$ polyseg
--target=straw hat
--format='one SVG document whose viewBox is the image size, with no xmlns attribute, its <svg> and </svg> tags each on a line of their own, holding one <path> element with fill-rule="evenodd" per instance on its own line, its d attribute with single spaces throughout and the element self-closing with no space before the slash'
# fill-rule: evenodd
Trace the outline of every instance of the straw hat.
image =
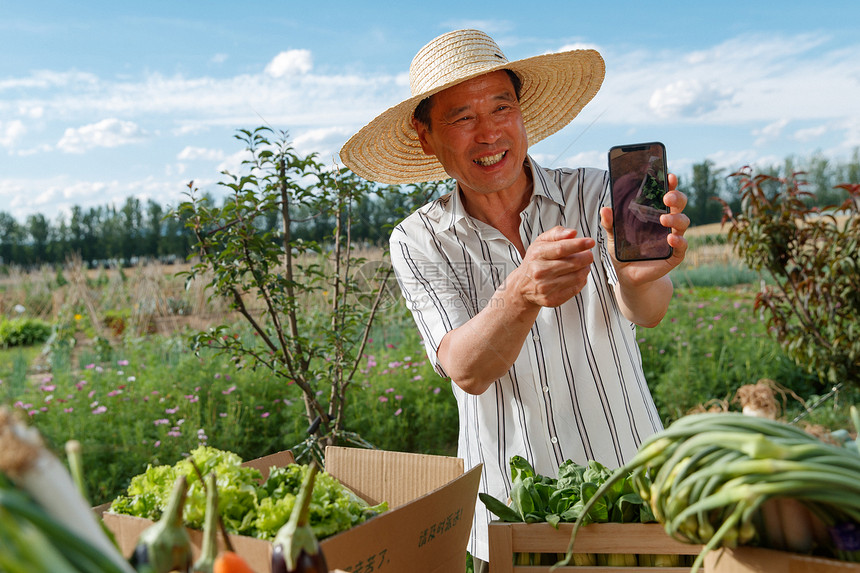
<svg viewBox="0 0 860 573">
<path fill-rule="evenodd" d="M 542 55 L 509 62 L 493 39 L 479 30 L 457 30 L 438 37 L 419 50 L 410 67 L 411 98 L 386 110 L 353 136 L 340 151 L 340 160 L 356 174 L 366 179 L 387 184 L 415 183 L 450 178 L 435 157 L 424 154 L 411 121 L 413 112 L 420 101 L 431 95 L 469 79 L 498 70 L 507 69 L 514 71 L 522 81 L 520 104 L 530 146 L 547 137 L 567 125 L 596 94 L 604 78 L 605 69 L 602 57 L 595 50 L 577 50 Z"/>
</svg>

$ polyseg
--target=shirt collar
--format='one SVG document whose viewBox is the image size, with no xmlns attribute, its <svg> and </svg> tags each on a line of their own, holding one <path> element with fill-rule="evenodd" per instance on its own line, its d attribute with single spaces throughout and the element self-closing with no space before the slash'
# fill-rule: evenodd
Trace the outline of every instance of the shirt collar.
<svg viewBox="0 0 860 573">
<path fill-rule="evenodd" d="M 564 198 L 556 181 L 548 177 L 546 171 L 538 165 L 531 156 L 527 156 L 526 160 L 532 172 L 533 189 L 532 198 L 527 209 L 534 203 L 536 196 L 543 197 L 560 205 L 564 205 Z M 470 226 L 475 226 L 475 220 L 467 213 L 461 196 L 459 183 L 454 191 L 444 198 L 442 205 L 448 219 L 449 223 L 440 227 L 439 232 L 452 230 L 461 220 L 465 220 Z"/>
</svg>

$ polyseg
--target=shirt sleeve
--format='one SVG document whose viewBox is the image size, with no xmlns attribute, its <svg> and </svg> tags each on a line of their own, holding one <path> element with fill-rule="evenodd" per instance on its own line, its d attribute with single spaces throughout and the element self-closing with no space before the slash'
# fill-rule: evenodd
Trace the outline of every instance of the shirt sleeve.
<svg viewBox="0 0 860 573">
<path fill-rule="evenodd" d="M 445 334 L 468 321 L 470 317 L 456 283 L 453 267 L 435 241 L 435 237 L 420 224 L 420 215 L 414 214 L 394 229 L 389 242 L 392 266 L 407 305 L 421 334 L 427 355 L 439 376 L 448 377 L 438 360 L 437 350 Z"/>
</svg>

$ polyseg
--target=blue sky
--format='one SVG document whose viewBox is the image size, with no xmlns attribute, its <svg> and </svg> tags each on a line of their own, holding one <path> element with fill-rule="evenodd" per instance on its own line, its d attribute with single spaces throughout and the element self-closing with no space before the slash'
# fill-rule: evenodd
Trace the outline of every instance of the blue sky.
<svg viewBox="0 0 860 573">
<path fill-rule="evenodd" d="M 75 206 L 122 205 L 129 195 L 171 206 L 181 201 L 189 180 L 217 193 L 221 170 L 236 171 L 243 155 L 235 130 L 266 124 L 289 132 L 300 153 L 318 152 L 322 161 L 333 164 L 342 142 L 374 116 L 408 96 L 408 66 L 415 52 L 437 34 L 472 26 L 491 33 L 510 60 L 576 47 L 597 48 L 606 60 L 607 74 L 601 91 L 571 125 L 531 149 L 544 166 L 604 166 L 610 145 L 656 140 L 665 142 L 671 170 L 684 177 L 695 163 L 708 159 L 727 169 L 781 163 L 786 156 L 804 157 L 817 153 L 846 161 L 860 144 L 860 2 L 669 2 L 581 1 L 468 3 L 460 1 L 377 3 L 335 0 L 324 2 L 255 1 L 44 2 L 4 0 L 0 8 L 0 209 L 21 220 L 38 211 L 53 219 Z"/>
</svg>

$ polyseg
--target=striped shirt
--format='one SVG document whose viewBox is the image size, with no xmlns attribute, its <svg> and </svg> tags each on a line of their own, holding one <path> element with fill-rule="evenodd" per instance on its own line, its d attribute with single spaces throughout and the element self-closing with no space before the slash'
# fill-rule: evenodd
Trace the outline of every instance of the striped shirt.
<svg viewBox="0 0 860 573">
<path fill-rule="evenodd" d="M 468 469 L 483 463 L 481 491 L 507 501 L 511 487 L 509 459 L 516 454 L 525 457 L 541 475 L 556 476 L 559 465 L 569 459 L 581 464 L 594 459 L 614 469 L 633 456 L 644 439 L 663 427 L 643 374 L 634 325 L 621 314 L 612 286 L 617 280 L 599 219 L 599 207 L 610 204 L 607 172 L 596 169 L 542 169 L 529 157 L 534 183 L 533 196 L 521 215 L 520 235 L 526 249 L 538 235 L 557 225 L 576 229 L 580 237 L 594 237 L 596 250 L 586 287 L 577 295 L 558 308 L 542 308 L 518 356 L 509 371 L 479 396 L 467 394 L 452 382 L 459 413 L 458 453 Z M 464 324 L 486 306 L 507 275 L 522 262 L 518 250 L 500 231 L 467 215 L 458 192 L 450 193 L 422 207 L 397 226 L 390 237 L 391 258 L 401 289 L 421 333 L 429 359 L 441 376 L 446 375 L 435 354 L 445 333 Z M 476 557 L 488 561 L 487 523 L 494 517 L 477 500 L 469 551 Z"/>
</svg>

